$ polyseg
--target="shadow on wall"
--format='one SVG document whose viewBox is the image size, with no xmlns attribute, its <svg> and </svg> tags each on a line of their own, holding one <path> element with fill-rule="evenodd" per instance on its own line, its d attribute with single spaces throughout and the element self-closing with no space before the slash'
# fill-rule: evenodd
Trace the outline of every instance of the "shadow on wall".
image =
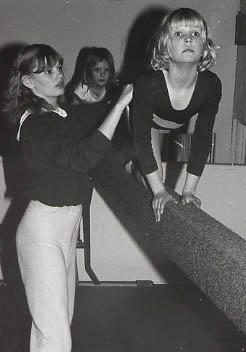
<svg viewBox="0 0 246 352">
<path fill-rule="evenodd" d="M 156 30 L 163 17 L 167 14 L 168 10 L 164 7 L 154 7 L 152 6 L 142 11 L 133 24 L 129 32 L 125 49 L 125 53 L 124 57 L 121 71 L 119 75 L 120 80 L 127 82 L 134 82 L 138 76 L 148 68 L 148 64 L 149 56 L 148 51 L 149 44 L 151 47 L 151 41 Z"/>
<path fill-rule="evenodd" d="M 6 316 L 11 316 L 17 312 L 18 322 L 18 331 L 6 331 L 3 335 L 4 339 L 3 344 L 7 352 L 17 347 L 12 345 L 13 341 L 9 335 L 12 333 L 18 336 L 19 351 L 24 351 L 28 349 L 28 333 L 29 327 L 22 323 L 25 321 L 29 323 L 29 319 L 23 319 L 23 315 L 29 315 L 26 302 L 25 293 L 20 275 L 17 257 L 15 241 L 16 231 L 19 222 L 26 207 L 26 203 L 21 196 L 20 187 L 20 169 L 19 148 L 16 139 L 16 128 L 8 125 L 3 112 L 0 115 L 0 154 L 2 158 L 6 190 L 5 197 L 11 199 L 11 204 L 1 224 L 0 230 L 1 262 L 2 273 L 7 285 L 6 289 L 8 298 L 11 302 L 11 311 L 6 312 Z M 9 79 L 11 67 L 18 53 L 26 44 L 23 42 L 16 42 L 0 48 L 0 70 L 1 74 L 0 83 L 0 99 L 2 100 L 4 90 L 6 89 Z M 8 323 L 3 326 L 9 330 Z"/>
<path fill-rule="evenodd" d="M 150 69 L 149 63 L 152 43 L 158 26 L 163 18 L 170 10 L 162 6 L 149 6 L 140 13 L 133 24 L 128 35 L 122 67 L 118 77 L 120 82 L 135 82 L 140 74 Z M 114 146 L 126 156 L 126 162 L 132 159 L 136 159 L 133 143 L 132 116 L 131 104 L 128 118 L 130 126 L 126 128 L 124 123 L 122 123 L 123 118 L 117 127 L 114 139 Z M 176 151 L 169 148 L 167 148 L 167 143 L 163 143 L 162 161 L 173 161 L 176 157 Z M 167 169 L 166 184 L 174 188 L 183 165 L 180 164 L 180 170 L 174 175 L 173 170 L 169 173 L 169 166 Z M 186 133 L 188 127 L 187 125 L 180 129 L 179 129 L 177 133 Z M 175 140 L 175 136 L 168 136 L 168 142 L 171 138 Z M 165 155 L 167 150 L 169 150 L 169 156 Z"/>
<path fill-rule="evenodd" d="M 148 60 L 149 62 L 148 47 L 159 24 L 168 11 L 165 7 L 149 6 L 138 15 L 129 31 L 128 37 L 126 41 L 125 53 L 124 56 L 121 69 L 117 76 L 121 85 L 122 84 L 136 81 L 140 74 L 149 69 Z M 121 119 L 121 120 L 117 127 L 113 141 L 114 146 L 126 156 L 126 161 L 136 158 L 133 145 L 133 138 L 132 131 L 130 131 L 132 122 L 131 109 L 131 104 L 130 106 L 130 111 L 127 112 L 129 115 L 127 119 Z M 124 122 L 128 120 L 129 126 Z"/>
<path fill-rule="evenodd" d="M 0 105 L 3 98 L 4 91 L 7 87 L 10 76 L 11 69 L 15 59 L 16 59 L 18 52 L 27 44 L 23 42 L 14 42 L 6 45 L 0 48 L 0 73 L 1 71 L 0 80 Z M 15 130 L 9 126 L 8 126 L 4 117 L 3 113 L 0 113 L 0 155 L 4 157 L 15 156 L 17 149 L 16 145 L 17 145 L 15 138 Z"/>
<path fill-rule="evenodd" d="M 0 95 L 4 91 L 7 85 L 11 68 L 14 61 L 19 51 L 26 45 L 28 45 L 24 42 L 13 42 L 11 43 L 6 45 L 0 48 L 0 68 L 1 72 L 0 83 Z"/>
</svg>

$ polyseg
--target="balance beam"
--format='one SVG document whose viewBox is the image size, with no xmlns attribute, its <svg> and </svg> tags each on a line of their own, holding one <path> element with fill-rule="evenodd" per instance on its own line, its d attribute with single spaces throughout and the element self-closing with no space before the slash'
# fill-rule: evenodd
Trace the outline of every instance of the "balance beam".
<svg viewBox="0 0 246 352">
<path fill-rule="evenodd" d="M 201 210 L 192 205 L 184 205 L 168 202 L 160 222 L 156 224 L 151 207 L 151 193 L 137 182 L 123 170 L 123 158 L 121 153 L 113 149 L 94 171 L 95 185 L 99 193 L 103 192 L 107 199 L 111 199 L 142 227 L 146 236 L 157 244 L 162 252 L 178 266 L 213 302 L 242 332 L 246 334 L 246 241 L 241 237 Z"/>
</svg>

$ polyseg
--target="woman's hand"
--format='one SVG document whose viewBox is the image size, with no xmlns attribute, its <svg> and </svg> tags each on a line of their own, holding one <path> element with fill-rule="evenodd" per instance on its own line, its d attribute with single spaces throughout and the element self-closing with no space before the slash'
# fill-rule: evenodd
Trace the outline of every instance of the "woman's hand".
<svg viewBox="0 0 246 352">
<path fill-rule="evenodd" d="M 197 197 L 191 192 L 185 192 L 187 193 L 183 193 L 181 199 L 181 203 L 185 205 L 188 204 L 193 204 L 199 208 L 201 207 L 201 200 Z"/>
<path fill-rule="evenodd" d="M 115 131 L 115 129 L 121 117 L 123 111 L 130 102 L 132 100 L 133 90 L 133 84 L 129 84 L 124 87 L 120 96 L 117 102 L 114 106 L 101 125 L 98 129 L 101 133 L 105 135 L 109 140 L 111 140 Z"/>
<path fill-rule="evenodd" d="M 123 89 L 120 95 L 116 104 L 117 105 L 121 107 L 123 109 L 131 102 L 133 94 L 133 84 L 127 84 Z"/>
<path fill-rule="evenodd" d="M 170 193 L 165 189 L 154 195 L 152 202 L 152 206 L 156 222 L 159 222 L 162 214 L 163 214 L 165 205 L 168 201 L 173 201 L 178 204 L 178 200 Z"/>
</svg>

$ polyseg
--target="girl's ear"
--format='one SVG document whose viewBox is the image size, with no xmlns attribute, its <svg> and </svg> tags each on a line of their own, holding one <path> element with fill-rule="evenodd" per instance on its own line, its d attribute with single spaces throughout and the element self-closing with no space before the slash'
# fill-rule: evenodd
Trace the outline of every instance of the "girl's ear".
<svg viewBox="0 0 246 352">
<path fill-rule="evenodd" d="M 22 78 L 22 82 L 24 86 L 30 89 L 32 89 L 34 85 L 32 77 L 29 75 L 24 75 Z"/>
<path fill-rule="evenodd" d="M 209 53 L 207 46 L 205 46 L 203 54 L 201 59 L 203 59 L 207 57 Z"/>
</svg>

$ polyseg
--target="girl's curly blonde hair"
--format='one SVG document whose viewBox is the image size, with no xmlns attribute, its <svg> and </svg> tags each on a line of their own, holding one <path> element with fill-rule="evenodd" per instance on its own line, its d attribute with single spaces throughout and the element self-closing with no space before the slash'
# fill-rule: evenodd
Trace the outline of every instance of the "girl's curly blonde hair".
<svg viewBox="0 0 246 352">
<path fill-rule="evenodd" d="M 164 17 L 159 26 L 155 34 L 151 51 L 152 51 L 150 61 L 151 67 L 155 70 L 166 69 L 168 70 L 169 66 L 170 56 L 168 52 L 167 45 L 172 30 L 180 26 L 192 26 L 199 27 L 201 31 L 204 42 L 204 52 L 198 65 L 197 71 L 204 71 L 210 67 L 215 64 L 217 55 L 216 51 L 219 47 L 214 44 L 211 35 L 211 33 L 206 21 L 204 19 L 198 12 L 192 9 L 188 8 L 179 8 L 170 12 Z"/>
</svg>

